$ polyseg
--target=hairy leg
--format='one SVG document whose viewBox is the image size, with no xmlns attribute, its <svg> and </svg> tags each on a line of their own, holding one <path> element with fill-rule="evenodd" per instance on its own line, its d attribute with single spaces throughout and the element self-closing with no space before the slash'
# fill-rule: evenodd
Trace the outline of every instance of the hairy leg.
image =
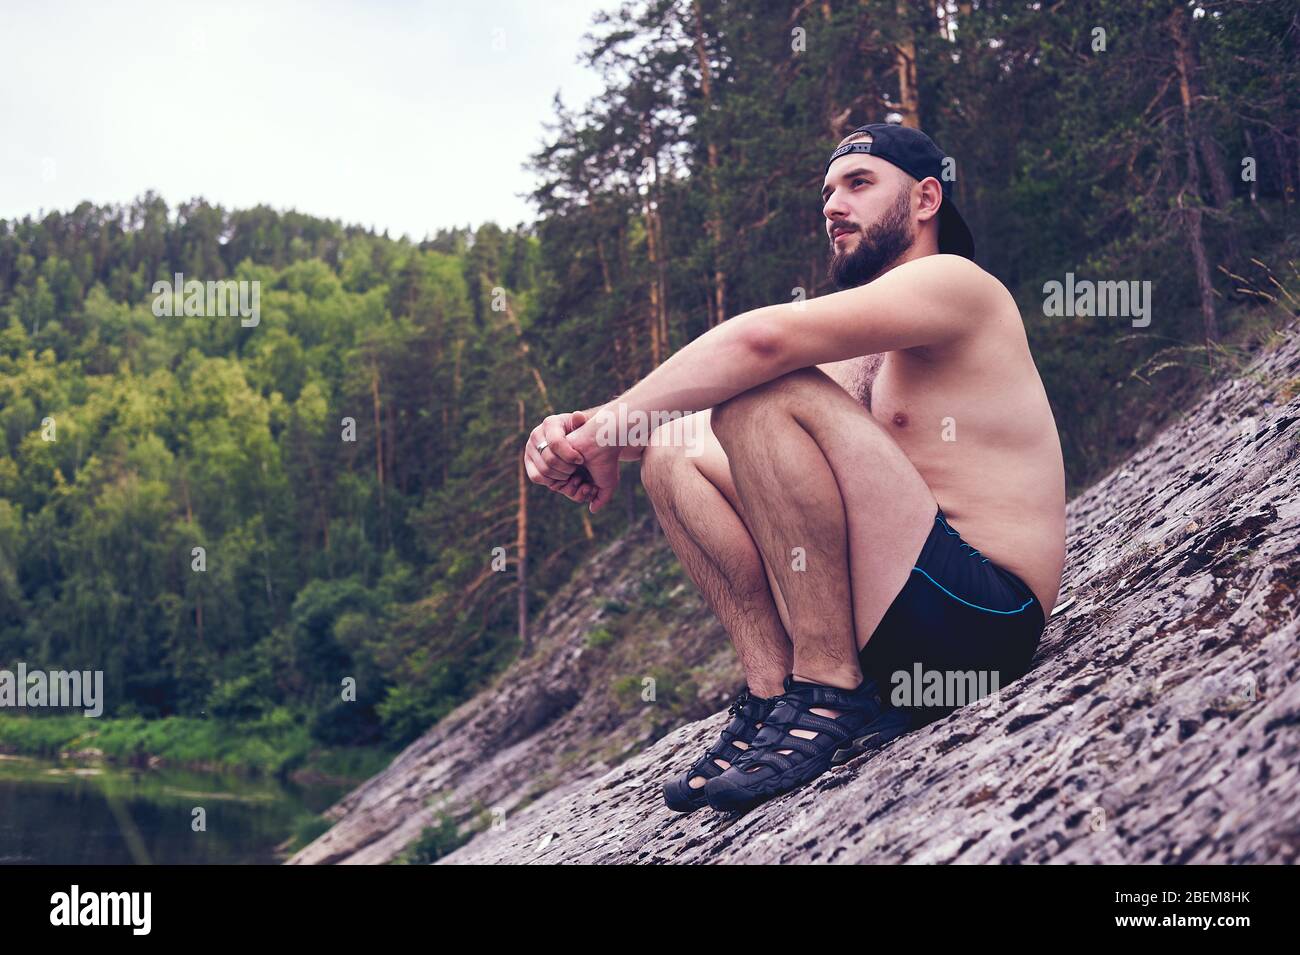
<svg viewBox="0 0 1300 955">
<path fill-rule="evenodd" d="M 670 545 L 732 640 L 752 693 L 765 698 L 782 693 L 784 677 L 791 672 L 793 649 L 782 617 L 781 598 L 771 589 L 771 574 L 735 504 L 736 499 L 726 456 L 709 426 L 710 411 L 695 414 L 693 441 L 701 454 L 686 454 L 685 417 L 659 427 L 655 440 L 642 455 L 641 478 Z"/>
<path fill-rule="evenodd" d="M 780 695 L 792 666 L 793 648 L 787 630 L 787 610 L 770 568 L 765 563 L 741 515 L 727 459 L 710 426 L 710 409 L 695 414 L 692 453 L 688 455 L 684 433 L 685 417 L 663 425 L 641 459 L 641 477 L 668 542 L 732 640 L 751 692 L 763 698 Z M 687 783 L 693 789 L 703 788 L 706 778 L 694 775 Z M 713 760 L 724 770 L 731 765 L 726 759 Z M 748 746 L 737 739 L 733 745 L 742 750 Z"/>
<path fill-rule="evenodd" d="M 713 430 L 727 454 L 738 495 L 750 520 L 749 527 L 786 600 L 790 619 L 789 632 L 795 647 L 793 671 L 796 678 L 851 689 L 862 681 L 857 656 L 904 583 L 931 527 L 937 503 L 911 462 L 870 413 L 820 370 L 806 367 L 746 392 L 713 408 Z"/>
</svg>

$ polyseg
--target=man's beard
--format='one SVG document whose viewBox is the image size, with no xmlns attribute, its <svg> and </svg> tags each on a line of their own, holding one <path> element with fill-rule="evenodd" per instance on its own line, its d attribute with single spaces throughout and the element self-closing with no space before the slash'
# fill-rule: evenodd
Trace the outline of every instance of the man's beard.
<svg viewBox="0 0 1300 955">
<path fill-rule="evenodd" d="M 879 221 L 860 234 L 859 240 L 852 252 L 842 252 L 832 246 L 832 256 L 827 273 L 836 287 L 841 290 L 865 284 L 876 277 L 910 248 L 914 241 L 914 236 L 908 226 L 908 215 L 910 211 L 910 197 L 907 189 L 901 189 L 894 204 Z"/>
</svg>

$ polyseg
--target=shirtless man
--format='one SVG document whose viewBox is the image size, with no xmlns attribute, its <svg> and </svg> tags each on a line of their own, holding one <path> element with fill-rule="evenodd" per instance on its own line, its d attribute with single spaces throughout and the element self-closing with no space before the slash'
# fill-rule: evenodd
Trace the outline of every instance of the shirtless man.
<svg viewBox="0 0 1300 955">
<path fill-rule="evenodd" d="M 1065 481 L 1058 431 L 1015 304 L 1004 285 L 973 263 L 973 240 L 949 196 L 943 153 L 923 132 L 899 126 L 872 123 L 852 132 L 829 157 L 822 194 L 835 294 L 747 311 L 702 334 L 616 400 L 595 409 L 548 417 L 530 436 L 524 459 L 529 478 L 600 511 L 615 494 L 620 460 L 641 459 L 641 477 L 669 542 L 733 640 L 748 681 L 718 742 L 663 788 L 669 808 L 739 810 L 804 784 L 833 765 L 952 711 L 954 686 L 981 674 L 997 689 L 1026 672 L 1059 589 L 1065 556 Z M 620 412 L 626 421 L 680 415 L 654 429 L 648 445 L 610 439 L 605 414 Z M 705 425 L 703 443 L 682 441 L 688 422 Z"/>
</svg>

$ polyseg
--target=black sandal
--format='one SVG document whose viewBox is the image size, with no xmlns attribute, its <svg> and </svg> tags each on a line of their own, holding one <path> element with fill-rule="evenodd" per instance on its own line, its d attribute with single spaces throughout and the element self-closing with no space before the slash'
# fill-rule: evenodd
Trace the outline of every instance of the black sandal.
<svg viewBox="0 0 1300 955">
<path fill-rule="evenodd" d="M 709 805 L 720 811 L 739 811 L 807 783 L 829 769 L 834 755 L 844 747 L 850 746 L 883 711 L 882 701 L 874 680 L 866 679 L 853 691 L 786 677 L 786 692 L 778 698 L 765 720 L 765 726 L 754 738 L 750 746 L 727 770 L 717 774 L 703 787 Z M 812 713 L 814 707 L 840 711 L 840 716 L 833 718 Z M 793 728 L 817 733 L 810 739 L 790 733 Z"/>
<path fill-rule="evenodd" d="M 750 745 L 759 731 L 757 724 L 763 722 L 779 697 L 765 698 L 755 696 L 746 688 L 731 703 L 728 711 L 733 720 L 722 730 L 720 739 L 697 760 L 686 773 L 663 784 L 663 794 L 666 805 L 674 811 L 688 813 L 705 805 L 707 782 L 725 771 L 715 760 L 720 758 L 732 765 L 746 750 L 736 746 L 736 741 Z M 706 780 L 705 786 L 691 787 L 690 780 L 698 776 Z"/>
<path fill-rule="evenodd" d="M 915 729 L 911 713 L 907 710 L 895 707 L 889 707 L 832 755 L 831 766 L 840 765 L 864 753 L 882 748 L 888 742 Z"/>
</svg>

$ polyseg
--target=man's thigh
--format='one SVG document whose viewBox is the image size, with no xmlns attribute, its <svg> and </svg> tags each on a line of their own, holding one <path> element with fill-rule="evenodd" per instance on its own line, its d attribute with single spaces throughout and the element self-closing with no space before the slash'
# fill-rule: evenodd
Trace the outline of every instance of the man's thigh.
<svg viewBox="0 0 1300 955">
<path fill-rule="evenodd" d="M 819 368 L 801 368 L 721 404 L 727 420 L 721 443 L 739 453 L 753 442 L 767 440 L 773 413 L 790 415 L 814 438 L 834 474 L 844 507 L 855 630 L 859 649 L 865 645 L 908 578 L 933 525 L 938 507 L 935 497 L 906 454 L 868 410 Z"/>
<path fill-rule="evenodd" d="M 681 450 L 684 459 L 694 464 L 697 469 L 726 499 L 748 531 L 746 519 L 735 487 L 726 452 L 713 432 L 711 423 L 712 409 L 704 410 L 667 422 L 657 430 L 657 440 L 664 440 Z M 785 602 L 775 577 L 765 557 L 758 551 L 781 621 L 788 635 L 790 631 L 790 620 Z"/>
</svg>

